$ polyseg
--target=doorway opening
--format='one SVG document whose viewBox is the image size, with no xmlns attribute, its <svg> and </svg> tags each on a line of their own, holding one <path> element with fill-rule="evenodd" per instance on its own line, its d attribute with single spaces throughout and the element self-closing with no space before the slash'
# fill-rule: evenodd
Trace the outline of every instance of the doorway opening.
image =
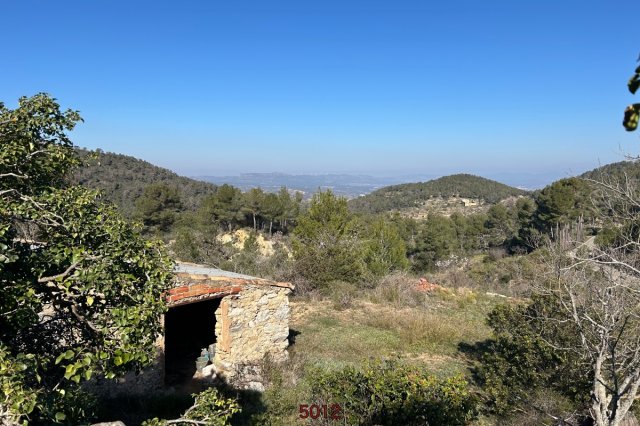
<svg viewBox="0 0 640 426">
<path fill-rule="evenodd" d="M 221 303 L 221 298 L 213 299 L 170 308 L 165 315 L 165 384 L 169 386 L 181 385 L 191 380 L 196 370 L 195 362 L 200 355 L 203 348 L 207 348 L 216 341 L 215 330 L 215 313 Z"/>
</svg>

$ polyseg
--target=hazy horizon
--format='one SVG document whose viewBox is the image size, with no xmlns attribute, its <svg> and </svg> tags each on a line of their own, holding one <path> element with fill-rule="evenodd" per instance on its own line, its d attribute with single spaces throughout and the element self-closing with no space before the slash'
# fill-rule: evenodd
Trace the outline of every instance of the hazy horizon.
<svg viewBox="0 0 640 426">
<path fill-rule="evenodd" d="M 275 170 L 267 171 L 245 171 L 234 173 L 216 173 L 184 174 L 179 171 L 173 170 L 177 173 L 191 178 L 198 179 L 208 177 L 217 178 L 240 177 L 244 175 L 259 174 L 281 174 L 293 176 L 312 175 L 312 176 L 331 175 L 369 176 L 374 178 L 393 179 L 405 182 L 415 182 L 436 179 L 443 176 L 458 174 L 470 174 L 480 176 L 513 186 L 531 189 L 539 189 L 559 179 L 576 176 L 606 164 L 597 162 L 578 169 L 568 170 L 552 170 L 537 173 L 529 172 L 485 170 L 463 170 L 453 169 L 448 171 L 434 172 L 425 171 L 421 173 L 402 173 L 364 172 L 360 173 L 347 171 L 305 172 L 292 173 Z M 624 161 L 624 156 L 611 162 Z"/>
<path fill-rule="evenodd" d="M 468 174 L 475 175 L 490 179 L 512 186 L 524 189 L 531 190 L 540 189 L 549 184 L 559 179 L 576 176 L 600 166 L 600 165 L 579 170 L 573 172 L 569 171 L 565 173 L 534 173 L 502 172 L 477 173 L 461 170 L 448 173 L 397 174 L 350 173 L 346 172 L 324 173 L 288 173 L 276 171 L 266 172 L 246 172 L 231 174 L 213 174 L 183 175 L 190 178 L 200 180 L 209 180 L 213 182 L 217 180 L 222 183 L 233 182 L 233 178 L 240 178 L 244 176 L 255 175 L 282 175 L 291 177 L 344 175 L 358 177 L 356 176 L 370 177 L 374 179 L 395 181 L 389 184 L 402 183 L 424 182 L 446 176 L 458 174 Z"/>
<path fill-rule="evenodd" d="M 612 2 L 567 0 L 529 3 L 507 1 L 439 3 L 404 0 L 397 2 L 368 1 L 305 3 L 283 0 L 268 3 L 251 1 L 223 4 L 199 1 L 168 3 L 147 1 L 102 3 L 74 1 L 60 3 L 27 1 L 6 3 L 1 20 L 8 35 L 0 89 L 4 104 L 13 108 L 19 97 L 45 91 L 56 97 L 63 106 L 80 110 L 84 120 L 70 136 L 77 145 L 131 155 L 188 176 L 237 174 L 246 172 L 343 173 L 381 176 L 468 173 L 489 177 L 506 176 L 513 185 L 527 185 L 517 180 L 546 182 L 624 159 L 621 153 L 637 154 L 639 138 L 622 130 L 623 108 L 634 100 L 625 87 L 638 55 L 634 15 Z"/>
</svg>

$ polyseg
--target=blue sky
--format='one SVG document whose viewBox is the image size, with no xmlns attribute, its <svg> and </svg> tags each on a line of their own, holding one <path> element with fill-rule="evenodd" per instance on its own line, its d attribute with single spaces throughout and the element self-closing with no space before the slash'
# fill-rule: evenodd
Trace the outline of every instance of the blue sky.
<svg viewBox="0 0 640 426">
<path fill-rule="evenodd" d="M 439 175 L 466 171 L 518 183 L 518 176 L 535 176 L 548 180 L 580 172 L 640 152 L 640 139 L 621 128 L 622 110 L 635 99 L 625 90 L 640 50 L 636 15 L 631 3 L 614 1 L 476 1 L 277 1 L 20 1 L 5 2 L 0 20 L 5 35 L 0 70 L 0 100 L 13 107 L 20 96 L 46 91 L 65 105 L 80 110 L 85 120 L 72 135 L 77 145 L 133 155 L 187 175 L 219 175 L 253 172 L 321 173 L 342 172 L 384 175 Z"/>
</svg>

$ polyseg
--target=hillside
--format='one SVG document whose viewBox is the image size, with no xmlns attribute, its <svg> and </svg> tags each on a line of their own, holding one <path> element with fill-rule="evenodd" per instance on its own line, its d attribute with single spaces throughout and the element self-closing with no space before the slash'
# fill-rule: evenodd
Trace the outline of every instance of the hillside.
<svg viewBox="0 0 640 426">
<path fill-rule="evenodd" d="M 609 177 L 621 181 L 626 177 L 632 181 L 639 182 L 640 180 L 640 163 L 633 161 L 623 161 L 605 165 L 584 173 L 579 177 L 589 179 L 599 180 L 605 177 Z"/>
<path fill-rule="evenodd" d="M 468 199 L 491 204 L 495 203 L 512 196 L 526 195 L 527 192 L 492 180 L 468 174 L 455 174 L 424 182 L 395 185 L 382 188 L 362 197 L 350 201 L 350 208 L 358 212 L 377 213 L 421 207 L 429 200 L 437 198 L 447 200 L 453 197 L 461 199 Z"/>
<path fill-rule="evenodd" d="M 171 171 L 154 165 L 145 161 L 126 155 L 98 151 L 96 160 L 88 157 L 92 152 L 85 150 L 79 150 L 80 155 L 87 164 L 79 169 L 73 177 L 73 181 L 88 187 L 102 190 L 106 198 L 118 206 L 125 215 L 131 216 L 134 210 L 136 200 L 143 192 L 146 186 L 153 183 L 163 183 L 179 189 L 182 202 L 186 209 L 195 209 L 204 196 L 215 193 L 217 186 L 213 184 L 182 177 Z"/>
</svg>

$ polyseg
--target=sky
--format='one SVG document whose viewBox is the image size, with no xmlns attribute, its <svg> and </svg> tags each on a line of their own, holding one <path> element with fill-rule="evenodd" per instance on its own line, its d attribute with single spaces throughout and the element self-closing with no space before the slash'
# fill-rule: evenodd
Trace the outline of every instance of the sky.
<svg viewBox="0 0 640 426">
<path fill-rule="evenodd" d="M 455 2 L 395 0 L 251 1 L 124 1 L 114 0 L 70 1 L 17 0 L 4 2 L 0 19 L 4 37 L 0 67 L 0 101 L 14 108 L 19 97 L 47 91 L 64 106 L 79 110 L 85 121 L 71 134 L 75 145 L 131 155 L 189 176 L 238 174 L 247 172 L 346 173 L 386 176 L 473 173 L 517 184 L 529 178 L 548 182 L 640 153 L 640 135 L 625 132 L 621 125 L 624 106 L 637 101 L 625 88 L 640 52 L 635 11 L 630 2 L 581 0 L 494 1 L 460 0 Z"/>
</svg>

